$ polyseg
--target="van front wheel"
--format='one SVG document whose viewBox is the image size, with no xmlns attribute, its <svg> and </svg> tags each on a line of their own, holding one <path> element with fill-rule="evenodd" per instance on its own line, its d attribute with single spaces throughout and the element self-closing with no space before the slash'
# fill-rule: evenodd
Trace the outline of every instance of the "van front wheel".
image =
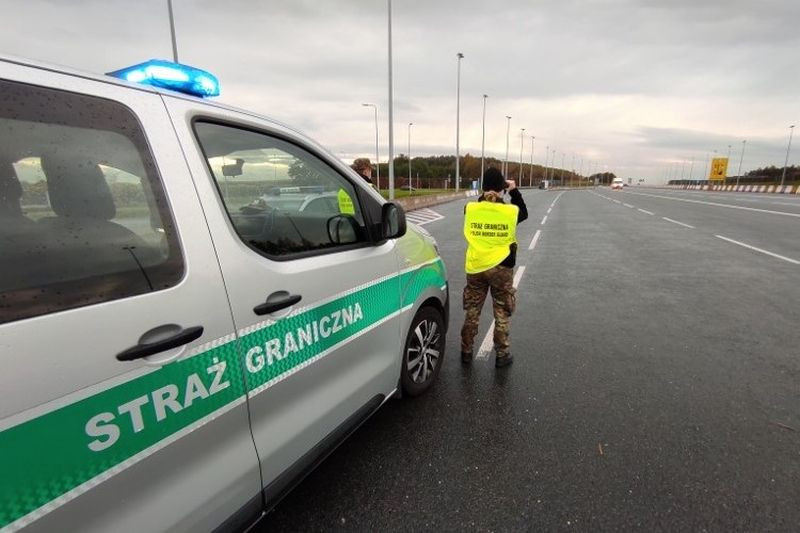
<svg viewBox="0 0 800 533">
<path fill-rule="evenodd" d="M 438 375 L 443 361 L 446 338 L 442 314 L 433 307 L 423 307 L 415 315 L 408 332 L 404 350 L 401 374 L 401 382 L 404 394 L 411 396 L 418 396 L 430 388 Z"/>
</svg>

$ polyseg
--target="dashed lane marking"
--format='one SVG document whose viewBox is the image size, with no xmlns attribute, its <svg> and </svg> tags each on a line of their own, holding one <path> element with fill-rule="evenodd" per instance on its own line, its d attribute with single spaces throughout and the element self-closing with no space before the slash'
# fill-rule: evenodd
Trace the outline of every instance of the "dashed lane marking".
<svg viewBox="0 0 800 533">
<path fill-rule="evenodd" d="M 493 336 L 495 324 L 495 321 L 493 320 L 484 338 L 476 355 L 475 359 L 485 360 L 489 358 L 493 349 Z M 519 266 L 513 278 L 513 287 L 517 288 L 524 272 L 526 267 L 524 266 Z"/>
<path fill-rule="evenodd" d="M 629 208 L 633 208 L 636 206 L 630 205 L 632 204 L 623 203 L 624 206 Z"/>
<path fill-rule="evenodd" d="M 796 265 L 800 265 L 800 261 L 783 256 L 760 248 L 732 239 L 725 237 L 721 235 L 715 235 L 715 237 L 751 250 L 756 251 L 761 253 Z"/>
<path fill-rule="evenodd" d="M 528 250 L 533 250 L 537 243 L 539 239 L 541 234 L 541 230 L 536 230 L 536 232 L 529 246 Z"/>
<path fill-rule="evenodd" d="M 420 226 L 426 224 L 446 218 L 443 215 L 429 208 L 423 208 L 417 210 L 411 211 L 406 214 L 407 220 Z"/>
<path fill-rule="evenodd" d="M 542 220 L 540 224 L 540 225 L 544 225 L 546 223 L 548 216 L 549 215 L 545 215 Z"/>
<path fill-rule="evenodd" d="M 663 220 L 691 229 L 695 229 L 695 227 L 691 225 L 675 220 L 666 217 L 662 217 Z"/>
<path fill-rule="evenodd" d="M 648 215 L 654 216 L 654 213 L 640 208 L 637 208 L 637 210 Z"/>
</svg>

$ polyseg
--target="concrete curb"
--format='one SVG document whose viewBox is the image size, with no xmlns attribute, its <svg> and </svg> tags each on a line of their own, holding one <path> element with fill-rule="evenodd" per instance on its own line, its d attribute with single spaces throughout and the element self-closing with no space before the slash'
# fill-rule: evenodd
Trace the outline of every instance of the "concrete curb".
<svg viewBox="0 0 800 533">
<path fill-rule="evenodd" d="M 478 196 L 478 191 L 469 190 L 456 193 L 447 193 L 441 194 L 399 198 L 394 200 L 397 204 L 401 205 L 406 212 L 445 203 L 456 200 L 474 196 Z"/>
</svg>

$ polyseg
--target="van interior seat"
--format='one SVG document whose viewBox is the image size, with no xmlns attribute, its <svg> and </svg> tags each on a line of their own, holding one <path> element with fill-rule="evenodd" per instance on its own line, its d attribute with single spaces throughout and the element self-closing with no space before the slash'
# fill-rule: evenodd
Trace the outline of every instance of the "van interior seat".
<svg viewBox="0 0 800 533">
<path fill-rule="evenodd" d="M 51 208 L 57 216 L 42 218 L 39 222 L 49 233 L 48 244 L 53 260 L 58 262 L 63 270 L 63 279 L 84 277 L 87 272 L 100 274 L 124 271 L 136 268 L 134 254 L 139 258 L 141 253 L 149 256 L 146 243 L 135 233 L 122 225 L 111 221 L 116 215 L 116 208 L 109 184 L 98 164 L 88 159 L 75 156 L 50 156 L 42 157 L 42 166 L 46 179 Z"/>
</svg>

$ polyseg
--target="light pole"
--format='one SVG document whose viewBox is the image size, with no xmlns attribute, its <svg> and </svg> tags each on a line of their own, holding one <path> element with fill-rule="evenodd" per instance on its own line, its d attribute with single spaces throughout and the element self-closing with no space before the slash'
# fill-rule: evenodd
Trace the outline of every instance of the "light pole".
<svg viewBox="0 0 800 533">
<path fill-rule="evenodd" d="M 543 176 L 543 180 L 547 180 L 548 176 L 548 165 L 549 161 L 550 153 L 549 145 L 546 145 L 546 153 L 544 169 Z"/>
<path fill-rule="evenodd" d="M 795 125 L 790 125 L 790 133 L 784 167 L 781 180 L 781 189 L 783 188 L 785 181 L 789 156 L 790 154 L 791 145 L 793 132 Z"/>
<path fill-rule="evenodd" d="M 529 182 L 529 187 L 532 187 L 533 168 L 534 164 L 534 150 L 535 136 L 531 136 L 531 159 L 530 163 Z"/>
<path fill-rule="evenodd" d="M 408 125 L 408 174 L 409 178 L 408 182 L 409 186 L 409 194 L 411 190 L 412 177 L 411 166 L 411 127 L 413 126 L 413 122 L 409 122 Z"/>
<path fill-rule="evenodd" d="M 563 187 L 564 185 L 563 174 L 564 176 L 565 158 L 565 154 L 566 153 L 562 152 L 562 165 L 561 169 L 560 178 L 561 186 Z"/>
<path fill-rule="evenodd" d="M 740 161 L 738 170 L 737 174 L 736 187 L 738 188 L 739 184 L 739 180 L 741 176 L 741 172 L 744 153 L 746 144 L 746 140 L 742 140 L 742 149 L 740 157 Z"/>
<path fill-rule="evenodd" d="M 388 103 L 389 133 L 388 139 L 389 143 L 389 159 L 388 163 L 389 181 L 389 199 L 394 200 L 394 171 L 393 116 L 393 93 L 392 70 L 392 0 L 387 0 L 388 6 Z"/>
<path fill-rule="evenodd" d="M 178 57 L 176 37 L 174 22 L 173 9 L 172 4 L 172 0 L 168 0 L 168 8 L 170 28 L 171 39 L 173 54 L 173 61 L 178 64 Z"/>
<path fill-rule="evenodd" d="M 506 116 L 507 120 L 507 132 L 506 153 L 503 168 L 503 175 L 507 180 L 508 160 L 509 149 L 510 133 L 510 124 L 511 116 Z"/>
<path fill-rule="evenodd" d="M 456 141 L 456 178 L 455 191 L 458 192 L 460 185 L 460 149 L 459 145 L 460 123 L 460 68 L 461 60 L 465 57 L 460 51 L 457 55 L 457 110 Z"/>
<path fill-rule="evenodd" d="M 692 156 L 690 163 L 689 177 L 689 181 L 692 181 L 693 175 L 693 169 L 694 161 L 694 157 Z"/>
<path fill-rule="evenodd" d="M 372 103 L 362 103 L 362 106 L 368 107 L 372 107 L 374 109 L 375 127 L 375 142 L 376 164 L 376 187 L 379 192 L 380 190 L 380 180 L 379 157 L 378 125 L 377 110 L 377 105 Z"/>
<path fill-rule="evenodd" d="M 527 128 L 520 128 L 520 151 L 519 168 L 519 172 L 518 179 L 520 188 L 523 186 L 522 180 L 523 172 L 523 161 L 524 139 L 524 133 Z"/>
<path fill-rule="evenodd" d="M 573 152 L 571 162 L 571 167 L 570 184 L 573 188 L 574 187 L 575 167 L 575 155 Z"/>
<path fill-rule="evenodd" d="M 483 94 L 483 107 L 482 130 L 482 138 L 481 161 L 481 172 L 479 177 L 480 187 L 479 187 L 482 191 L 483 185 L 484 166 L 485 152 L 485 131 L 486 109 L 486 103 L 488 96 L 487 94 Z"/>
</svg>

